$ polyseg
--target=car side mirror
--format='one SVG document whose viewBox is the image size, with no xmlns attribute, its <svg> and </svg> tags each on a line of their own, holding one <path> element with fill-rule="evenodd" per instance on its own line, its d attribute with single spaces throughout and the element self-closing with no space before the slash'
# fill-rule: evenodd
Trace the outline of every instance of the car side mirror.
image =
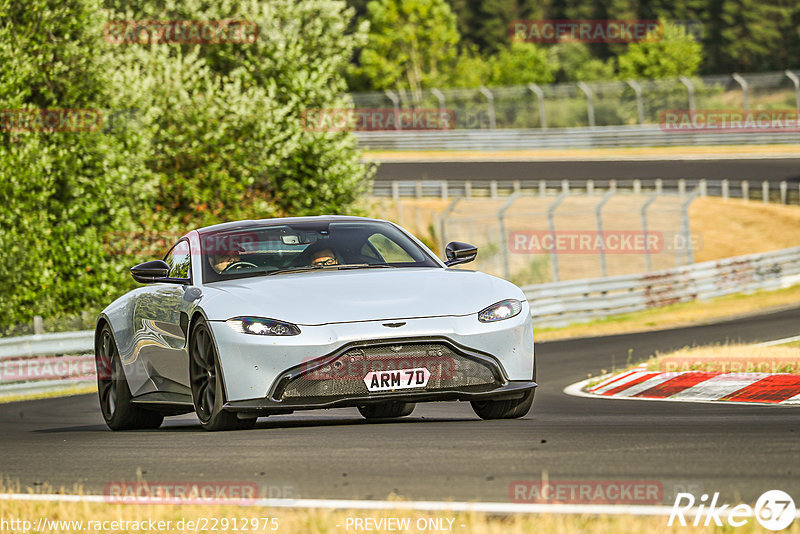
<svg viewBox="0 0 800 534">
<path fill-rule="evenodd" d="M 151 283 L 161 281 L 168 276 L 170 268 L 168 264 L 162 260 L 153 260 L 135 266 L 130 269 L 131 274 L 135 281 L 142 283 Z"/>
<path fill-rule="evenodd" d="M 478 250 L 476 246 L 467 243 L 459 242 L 451 242 L 445 247 L 446 259 L 445 263 L 448 267 L 451 266 L 470 262 L 475 260 Z"/>
</svg>

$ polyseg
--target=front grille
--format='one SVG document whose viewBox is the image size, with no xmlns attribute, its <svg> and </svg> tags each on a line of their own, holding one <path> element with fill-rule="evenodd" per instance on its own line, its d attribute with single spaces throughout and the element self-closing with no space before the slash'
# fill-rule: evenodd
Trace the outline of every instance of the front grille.
<svg viewBox="0 0 800 534">
<path fill-rule="evenodd" d="M 443 343 L 400 342 L 396 344 L 384 344 L 353 348 L 321 366 L 314 362 L 309 362 L 306 369 L 300 369 L 301 375 L 289 381 L 282 390 L 276 391 L 276 397 L 285 400 L 349 396 L 366 396 L 370 394 L 363 379 L 370 371 L 386 371 L 427 367 L 431 375 L 425 388 L 403 389 L 402 392 L 455 390 L 464 391 L 489 389 L 498 384 L 490 364 L 461 354 Z"/>
</svg>

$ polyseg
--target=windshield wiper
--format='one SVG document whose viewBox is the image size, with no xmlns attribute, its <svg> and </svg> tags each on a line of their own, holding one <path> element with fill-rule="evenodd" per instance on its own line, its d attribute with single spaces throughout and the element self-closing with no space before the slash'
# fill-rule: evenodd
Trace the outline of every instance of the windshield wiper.
<svg viewBox="0 0 800 534">
<path fill-rule="evenodd" d="M 264 274 L 269 276 L 279 274 L 301 272 L 305 272 L 315 270 L 348 270 L 374 268 L 395 268 L 394 266 L 384 263 L 382 264 L 346 264 L 324 265 L 317 265 L 300 267 L 286 268 L 280 269 L 273 271 L 265 272 Z"/>
</svg>

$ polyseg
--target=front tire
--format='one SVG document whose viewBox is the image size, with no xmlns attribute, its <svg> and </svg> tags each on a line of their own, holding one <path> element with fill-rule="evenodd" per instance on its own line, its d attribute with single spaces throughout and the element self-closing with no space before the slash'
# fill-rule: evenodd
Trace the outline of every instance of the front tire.
<svg viewBox="0 0 800 534">
<path fill-rule="evenodd" d="M 471 401 L 471 405 L 475 413 L 481 418 L 485 420 L 498 419 L 511 419 L 520 418 L 528 414 L 533 404 L 535 390 L 531 389 L 526 392 L 522 398 L 518 399 Z"/>
<path fill-rule="evenodd" d="M 358 409 L 362 416 L 368 420 L 396 418 L 407 416 L 411 414 L 415 408 L 416 403 L 392 402 L 373 404 L 358 406 Z"/>
<path fill-rule="evenodd" d="M 109 326 L 105 325 L 101 331 L 100 335 L 95 347 L 95 354 L 98 383 L 98 394 L 103 417 L 108 427 L 112 430 L 156 429 L 163 423 L 163 415 L 140 408 L 132 403 L 132 396 L 124 372 L 118 350 Z"/>
<path fill-rule="evenodd" d="M 231 430 L 252 428 L 256 423 L 256 418 L 244 419 L 237 418 L 237 414 L 221 409 L 225 402 L 225 396 L 218 355 L 210 330 L 205 320 L 201 319 L 193 329 L 189 346 L 190 374 L 191 388 L 194 408 L 203 429 L 210 431 Z"/>
</svg>

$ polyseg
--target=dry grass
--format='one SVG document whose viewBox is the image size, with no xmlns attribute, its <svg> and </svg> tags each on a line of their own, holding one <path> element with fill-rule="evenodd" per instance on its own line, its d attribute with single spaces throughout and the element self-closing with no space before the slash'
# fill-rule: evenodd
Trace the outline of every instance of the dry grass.
<svg viewBox="0 0 800 534">
<path fill-rule="evenodd" d="M 726 318 L 796 305 L 800 300 L 800 285 L 791 288 L 772 291 L 760 291 L 748 295 L 742 294 L 729 295 L 706 301 L 698 301 L 668 306 L 619 316 L 595 322 L 569 326 L 564 328 L 536 330 L 536 341 L 545 341 L 569 338 L 619 334 L 660 329 L 706 323 Z"/>
<path fill-rule="evenodd" d="M 346 528 L 348 518 L 409 518 L 414 526 L 418 520 L 441 519 L 446 528 L 452 519 L 452 531 L 474 534 L 582 533 L 587 534 L 659 532 L 675 533 L 728 532 L 732 528 L 667 526 L 668 517 L 601 516 L 579 515 L 517 515 L 505 517 L 473 513 L 433 513 L 398 511 L 341 511 L 293 509 L 272 509 L 255 507 L 217 506 L 127 505 L 118 504 L 57 503 L 25 501 L 0 501 L 0 518 L 37 521 L 43 516 L 49 520 L 74 521 L 83 520 L 85 529 L 88 521 L 108 521 L 107 526 L 111 527 L 110 521 L 162 521 L 171 528 L 151 530 L 147 524 L 137 530 L 130 522 L 114 532 L 196 532 L 187 527 L 187 521 L 205 521 L 209 531 L 216 518 L 218 532 L 243 532 L 241 525 L 243 520 L 256 520 L 259 527 L 246 532 L 276 532 L 304 534 L 322 534 L 330 532 L 355 532 L 353 526 Z M 762 532 L 751 518 L 746 525 L 734 529 L 738 533 Z M 108 530 L 81 530 L 74 528 L 53 529 L 49 532 L 108 532 Z M 793 534 L 800 533 L 800 522 L 796 521 L 784 532 Z M 278 527 L 274 531 L 271 523 L 262 518 L 276 518 Z M 401 532 L 421 532 L 438 530 L 421 530 L 413 527 Z M 233 518 L 237 519 L 240 528 L 233 530 Z M 222 518 L 228 519 L 227 529 L 222 529 Z M 181 519 L 183 528 L 176 528 Z M 389 532 L 384 529 L 372 532 Z"/>
<path fill-rule="evenodd" d="M 717 155 L 727 155 L 735 157 L 768 155 L 777 156 L 796 157 L 800 146 L 796 145 L 745 145 L 743 146 L 685 146 L 663 147 L 621 148 L 521 150 L 515 151 L 364 151 L 363 156 L 364 160 L 387 161 L 441 160 L 448 161 L 488 160 L 507 160 L 522 161 L 526 160 L 605 159 L 621 159 L 633 157 L 646 157 L 650 158 L 665 157 L 675 158 L 688 157 L 700 158 Z"/>
<path fill-rule="evenodd" d="M 698 347 L 687 347 L 667 353 L 658 353 L 647 362 L 647 369 L 653 371 L 696 371 L 719 372 L 760 372 L 800 374 L 800 346 L 781 345 L 777 346 L 761 346 L 745 344 L 718 344 Z"/>
<path fill-rule="evenodd" d="M 91 385 L 79 385 L 54 391 L 24 395 L 10 395 L 0 396 L 0 404 L 27 400 L 31 400 L 49 398 L 62 397 L 92 393 L 97 393 L 97 387 L 95 383 Z"/>
<path fill-rule="evenodd" d="M 690 207 L 690 217 L 691 231 L 701 237 L 701 245 L 695 254 L 695 260 L 701 262 L 752 253 L 771 251 L 800 245 L 800 207 L 775 204 L 765 204 L 759 201 L 730 200 L 726 202 L 718 198 L 709 198 L 696 199 Z"/>
</svg>

